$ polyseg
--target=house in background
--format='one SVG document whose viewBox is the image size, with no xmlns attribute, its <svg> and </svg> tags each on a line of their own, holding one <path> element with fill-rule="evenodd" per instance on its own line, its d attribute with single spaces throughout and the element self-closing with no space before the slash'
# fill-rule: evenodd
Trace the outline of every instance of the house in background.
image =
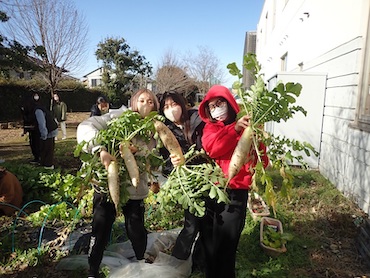
<svg viewBox="0 0 370 278">
<path fill-rule="evenodd" d="M 301 83 L 303 87 L 301 95 L 297 102 L 308 111 L 307 117 L 298 116 L 286 123 L 271 123 L 265 127 L 270 132 L 309 142 L 320 152 L 320 156 L 310 161 L 312 167 L 319 169 L 320 173 L 327 178 L 345 195 L 354 200 L 365 212 L 370 213 L 370 22 L 370 0 L 324 0 L 265 0 L 256 33 L 256 54 L 267 84 L 271 89 L 280 81 Z"/>
<path fill-rule="evenodd" d="M 84 83 L 86 87 L 91 88 L 98 87 L 102 85 L 102 76 L 104 71 L 104 67 L 100 67 L 83 76 L 84 79 L 83 82 Z"/>
<path fill-rule="evenodd" d="M 99 87 L 104 84 L 103 83 L 102 77 L 104 72 L 104 67 L 100 67 L 83 76 L 84 79 L 82 81 L 85 86 L 89 88 L 92 88 Z M 153 81 L 149 78 L 145 78 L 139 75 L 136 75 L 132 80 L 132 84 L 136 84 L 135 85 L 131 85 L 131 90 L 133 91 L 143 87 L 153 90 Z M 114 79 L 117 75 L 113 72 L 110 77 Z"/>
<path fill-rule="evenodd" d="M 244 54 L 251 53 L 256 53 L 256 32 L 254 31 L 247 31 L 245 37 L 244 50 Z M 250 88 L 250 86 L 254 84 L 254 77 L 249 73 L 247 69 L 243 67 L 242 70 L 243 77 L 242 81 L 246 88 Z"/>
</svg>

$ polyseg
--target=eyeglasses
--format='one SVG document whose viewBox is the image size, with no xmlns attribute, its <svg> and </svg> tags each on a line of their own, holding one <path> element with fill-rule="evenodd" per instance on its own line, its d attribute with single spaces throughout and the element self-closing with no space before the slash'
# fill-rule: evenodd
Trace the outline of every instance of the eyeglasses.
<svg viewBox="0 0 370 278">
<path fill-rule="evenodd" d="M 211 113 L 212 112 L 217 108 L 215 107 L 224 107 L 226 105 L 226 101 L 220 99 L 218 100 L 213 104 L 209 104 L 208 107 Z"/>
</svg>

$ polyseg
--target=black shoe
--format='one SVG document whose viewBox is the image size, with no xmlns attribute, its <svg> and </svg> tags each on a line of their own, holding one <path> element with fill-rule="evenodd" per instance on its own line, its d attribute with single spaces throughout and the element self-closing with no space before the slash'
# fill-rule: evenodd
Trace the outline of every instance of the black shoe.
<svg viewBox="0 0 370 278">
<path fill-rule="evenodd" d="M 33 165 L 39 165 L 39 163 L 40 165 L 39 160 L 34 159 L 29 162 L 29 163 Z"/>
</svg>

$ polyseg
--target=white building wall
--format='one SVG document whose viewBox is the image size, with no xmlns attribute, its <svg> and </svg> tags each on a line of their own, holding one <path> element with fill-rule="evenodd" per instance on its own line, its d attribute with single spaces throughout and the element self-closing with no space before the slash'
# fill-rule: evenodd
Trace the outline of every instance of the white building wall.
<svg viewBox="0 0 370 278">
<path fill-rule="evenodd" d="M 323 114 L 321 143 L 320 147 L 319 170 L 326 177 L 340 190 L 347 196 L 354 199 L 363 210 L 370 214 L 370 133 L 351 127 L 356 111 L 356 106 L 359 95 L 358 88 L 361 65 L 363 41 L 366 36 L 365 30 L 370 7 L 370 0 L 291 0 L 287 1 L 273 0 L 266 0 L 257 29 L 257 43 L 256 54 L 267 80 L 281 70 L 281 57 L 287 53 L 287 72 L 319 72 L 327 74 L 327 82 L 324 99 L 324 107 L 317 107 L 317 112 Z"/>
<path fill-rule="evenodd" d="M 288 71 L 299 70 L 299 63 L 312 60 L 338 46 L 362 34 L 363 28 L 359 19 L 363 16 L 363 10 L 367 0 L 358 0 L 354 1 L 348 0 L 293 0 L 287 1 L 287 6 L 282 6 L 285 1 L 277 0 L 265 0 L 265 4 L 257 28 L 257 47 L 256 52 L 267 78 L 271 77 L 276 72 L 281 70 L 280 65 L 280 58 L 286 53 L 288 53 Z M 269 20 L 275 13 L 275 23 L 272 27 L 270 23 L 266 23 L 266 14 Z M 273 8 L 277 2 L 275 12 Z"/>
<path fill-rule="evenodd" d="M 87 79 L 88 87 L 90 88 L 98 86 L 102 84 L 102 80 L 103 68 L 99 68 L 94 71 L 90 73 L 85 76 Z M 93 84 L 93 80 L 95 80 L 95 84 Z"/>
</svg>

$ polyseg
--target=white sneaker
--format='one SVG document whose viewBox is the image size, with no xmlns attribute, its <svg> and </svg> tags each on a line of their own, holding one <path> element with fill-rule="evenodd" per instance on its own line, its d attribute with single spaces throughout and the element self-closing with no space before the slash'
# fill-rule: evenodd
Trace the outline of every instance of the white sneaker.
<svg viewBox="0 0 370 278">
<path fill-rule="evenodd" d="M 48 169 L 53 170 L 54 169 L 54 165 L 50 165 L 52 166 L 44 166 L 44 169 Z"/>
<path fill-rule="evenodd" d="M 61 138 L 63 139 L 61 140 L 64 140 L 68 138 L 65 136 Z"/>
</svg>

